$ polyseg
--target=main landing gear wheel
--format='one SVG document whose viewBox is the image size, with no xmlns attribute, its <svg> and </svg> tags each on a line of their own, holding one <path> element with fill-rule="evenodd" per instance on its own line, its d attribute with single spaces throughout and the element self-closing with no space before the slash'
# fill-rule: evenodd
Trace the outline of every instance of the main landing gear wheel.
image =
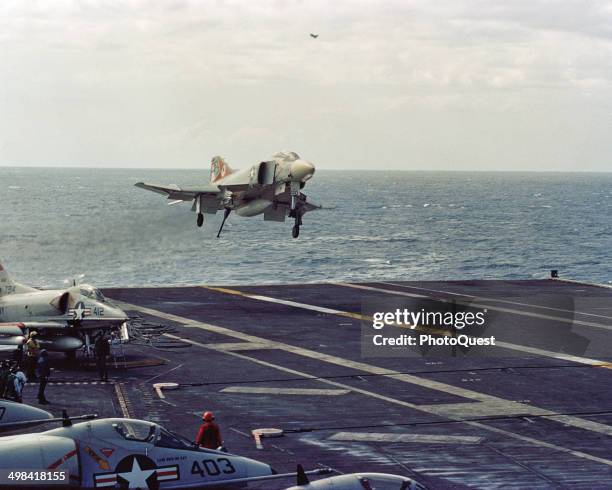
<svg viewBox="0 0 612 490">
<path fill-rule="evenodd" d="M 202 213 L 198 213 L 197 218 L 197 226 L 201 228 L 204 222 L 204 216 Z"/>
<path fill-rule="evenodd" d="M 299 225 L 295 224 L 292 229 L 292 237 L 294 238 L 298 238 L 300 230 L 300 229 Z"/>
</svg>

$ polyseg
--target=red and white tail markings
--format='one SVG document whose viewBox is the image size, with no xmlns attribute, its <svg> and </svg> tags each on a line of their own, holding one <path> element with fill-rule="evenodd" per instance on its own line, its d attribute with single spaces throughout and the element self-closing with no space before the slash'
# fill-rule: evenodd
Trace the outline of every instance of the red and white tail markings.
<svg viewBox="0 0 612 490">
<path fill-rule="evenodd" d="M 233 171 L 230 167 L 221 156 L 214 156 L 211 161 L 211 175 L 210 180 L 212 184 L 218 181 L 231 174 Z"/>
</svg>

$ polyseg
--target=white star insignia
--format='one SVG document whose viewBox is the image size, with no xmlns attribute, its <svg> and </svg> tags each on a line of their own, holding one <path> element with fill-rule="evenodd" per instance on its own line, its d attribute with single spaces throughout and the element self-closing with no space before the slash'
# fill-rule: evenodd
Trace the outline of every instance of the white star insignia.
<svg viewBox="0 0 612 490">
<path fill-rule="evenodd" d="M 80 304 L 79 307 L 75 309 L 74 310 L 75 319 L 81 319 L 83 318 L 83 314 L 85 310 Z"/>
<path fill-rule="evenodd" d="M 146 480 L 156 471 L 155 469 L 151 470 L 142 470 L 140 467 L 136 458 L 134 458 L 132 468 L 130 472 L 118 473 L 118 476 L 127 481 L 129 485 L 129 488 L 139 489 L 147 489 L 149 488 L 148 484 Z"/>
</svg>

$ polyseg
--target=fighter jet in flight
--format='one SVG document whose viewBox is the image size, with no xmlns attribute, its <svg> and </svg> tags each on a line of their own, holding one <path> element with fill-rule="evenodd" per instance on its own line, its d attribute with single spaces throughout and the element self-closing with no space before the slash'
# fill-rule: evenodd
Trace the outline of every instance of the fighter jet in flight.
<svg viewBox="0 0 612 490">
<path fill-rule="evenodd" d="M 109 302 L 97 288 L 89 285 L 77 285 L 61 290 L 40 290 L 17 283 L 8 274 L 0 263 L 0 345 L 18 346 L 25 343 L 25 337 L 33 330 L 38 332 L 37 340 L 42 348 L 52 351 L 73 353 L 84 345 L 89 346 L 91 335 L 114 327 L 119 328 L 123 339 L 127 340 L 127 315 L 115 305 Z"/>
<path fill-rule="evenodd" d="M 162 186 L 140 182 L 135 186 L 164 195 L 175 203 L 184 201 L 193 203 L 191 210 L 197 213 L 197 226 L 202 227 L 204 220 L 204 214 L 215 214 L 219 210 L 224 210 L 224 217 L 217 235 L 218 238 L 229 215 L 233 210 L 240 216 L 248 217 L 263 214 L 264 220 L 284 222 L 287 215 L 295 220 L 292 232 L 294 238 L 298 237 L 304 213 L 321 207 L 311 202 L 301 191 L 307 182 L 314 175 L 315 169 L 313 164 L 300 158 L 295 152 L 281 152 L 274 155 L 270 160 L 261 162 L 241 170 L 235 171 L 219 156 L 212 157 L 210 183 L 185 189 L 175 185 Z"/>
</svg>

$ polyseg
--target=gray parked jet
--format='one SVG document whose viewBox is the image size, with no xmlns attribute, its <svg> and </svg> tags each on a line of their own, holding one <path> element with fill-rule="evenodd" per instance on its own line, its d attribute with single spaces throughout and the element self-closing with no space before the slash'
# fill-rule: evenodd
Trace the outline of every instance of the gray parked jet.
<svg viewBox="0 0 612 490">
<path fill-rule="evenodd" d="M 120 309 L 108 301 L 99 290 L 89 285 L 80 285 L 60 290 L 40 290 L 23 285 L 13 281 L 0 263 L 0 345 L 12 345 L 17 346 L 25 343 L 25 337 L 32 329 L 38 332 L 37 339 L 42 347 L 50 351 L 73 353 L 85 344 L 89 346 L 91 335 L 114 327 L 120 328 L 123 340 L 127 340 L 127 315 Z"/>
<path fill-rule="evenodd" d="M 3 399 L 0 399 L 0 432 L 19 428 L 23 428 L 41 423 L 45 423 L 54 417 L 48 412 L 32 406 Z"/>
<path fill-rule="evenodd" d="M 424 486 L 412 479 L 407 477 L 396 475 L 376 473 L 357 473 L 340 475 L 311 482 L 300 464 L 298 465 L 297 478 L 297 485 L 291 487 L 285 490 L 427 490 Z"/>
<path fill-rule="evenodd" d="M 297 473 L 278 474 L 268 465 L 262 462 L 222 451 L 201 448 L 177 434 L 173 433 L 154 423 L 135 419 L 100 419 L 73 425 L 71 419 L 64 414 L 63 427 L 42 432 L 0 437 L 0 469 L 7 480 L 20 478 L 36 471 L 45 471 L 48 479 L 81 488 L 109 488 L 170 489 L 203 488 L 228 489 L 242 488 L 251 483 L 258 483 L 297 476 L 297 486 L 287 490 L 313 489 L 322 490 L 420 490 L 424 488 L 411 479 L 394 475 L 372 474 L 343 475 L 310 482 L 307 475 L 325 475 L 333 471 L 327 468 L 305 471 L 299 465 Z"/>
<path fill-rule="evenodd" d="M 11 479 L 11 469 L 27 473 L 35 470 L 48 472 L 48 477 L 62 482 L 66 485 L 84 488 L 135 488 L 146 489 L 169 488 L 242 488 L 249 483 L 287 477 L 295 474 L 277 475 L 269 465 L 252 459 L 216 450 L 204 449 L 154 423 L 133 419 L 101 419 L 72 425 L 70 419 L 66 418 L 63 427 L 42 432 L 0 437 L 0 469 L 5 477 Z M 309 474 L 320 473 L 317 469 Z"/>
<path fill-rule="evenodd" d="M 204 214 L 215 214 L 219 210 L 224 210 L 224 217 L 217 235 L 219 237 L 227 218 L 233 210 L 239 215 L 248 217 L 263 214 L 265 221 L 275 221 L 284 222 L 286 217 L 295 218 L 292 233 L 293 238 L 298 238 L 304 213 L 321 207 L 308 200 L 301 190 L 314 174 L 315 168 L 313 164 L 300 158 L 295 152 L 281 152 L 274 155 L 271 160 L 261 162 L 239 171 L 233 171 L 221 156 L 212 157 L 210 184 L 185 189 L 175 185 L 162 186 L 140 182 L 135 186 L 164 195 L 175 203 L 185 201 L 193 203 L 191 210 L 197 212 L 197 224 L 200 228 L 204 221 Z"/>
<path fill-rule="evenodd" d="M 19 430 L 38 425 L 56 422 L 71 423 L 72 420 L 94 419 L 97 415 L 93 414 L 78 416 L 69 418 L 65 410 L 62 417 L 54 418 L 52 414 L 44 410 L 22 403 L 11 401 L 4 399 L 0 399 L 0 432 L 7 432 Z"/>
</svg>

